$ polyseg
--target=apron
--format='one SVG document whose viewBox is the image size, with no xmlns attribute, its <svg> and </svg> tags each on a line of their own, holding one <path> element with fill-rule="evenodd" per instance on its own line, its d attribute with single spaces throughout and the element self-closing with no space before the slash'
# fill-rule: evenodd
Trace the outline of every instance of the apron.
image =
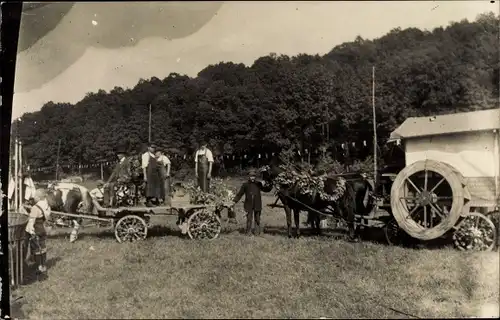
<svg viewBox="0 0 500 320">
<path fill-rule="evenodd" d="M 170 177 L 167 177 L 167 170 L 165 165 L 162 161 L 161 163 L 158 163 L 160 170 L 160 175 L 161 179 L 163 182 L 164 186 L 163 188 L 164 194 L 161 198 L 167 201 L 168 201 L 170 197 Z"/>
<path fill-rule="evenodd" d="M 207 178 L 209 165 L 208 159 L 206 156 L 206 151 L 202 154 L 198 154 L 197 158 L 198 162 L 198 185 L 203 192 L 208 192 L 209 188 L 209 179 Z"/>
<path fill-rule="evenodd" d="M 151 198 L 155 198 L 159 199 L 163 197 L 164 191 L 164 184 L 161 178 L 161 174 L 160 169 L 161 164 L 158 162 L 154 156 L 150 155 L 149 160 L 148 166 L 146 170 L 147 177 L 146 192 L 146 197 Z"/>
</svg>

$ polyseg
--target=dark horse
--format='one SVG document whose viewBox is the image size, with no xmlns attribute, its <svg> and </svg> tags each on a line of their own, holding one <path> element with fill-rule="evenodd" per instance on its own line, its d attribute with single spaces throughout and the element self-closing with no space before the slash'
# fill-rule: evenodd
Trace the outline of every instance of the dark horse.
<svg viewBox="0 0 500 320">
<path fill-rule="evenodd" d="M 288 237 L 292 238 L 291 213 L 293 210 L 296 233 L 296 237 L 300 237 L 300 226 L 299 215 L 302 210 L 308 212 L 314 232 L 319 235 L 321 233 L 320 226 L 320 211 L 346 221 L 349 231 L 348 236 L 350 240 L 356 240 L 355 214 L 366 214 L 370 212 L 374 202 L 367 195 L 372 188 L 369 182 L 364 179 L 360 175 L 357 179 L 341 178 L 346 181 L 345 186 L 345 191 L 337 201 L 326 201 L 322 199 L 317 195 L 312 199 L 310 195 L 302 194 L 293 190 L 293 186 L 279 185 L 275 186 L 278 191 L 277 196 L 282 203 L 286 214 L 288 233 Z M 283 171 L 277 164 L 272 164 L 261 170 L 263 177 L 267 184 L 274 185 L 275 178 Z M 337 188 L 337 182 L 340 177 L 326 177 L 324 188 L 324 192 L 332 196 Z"/>
</svg>

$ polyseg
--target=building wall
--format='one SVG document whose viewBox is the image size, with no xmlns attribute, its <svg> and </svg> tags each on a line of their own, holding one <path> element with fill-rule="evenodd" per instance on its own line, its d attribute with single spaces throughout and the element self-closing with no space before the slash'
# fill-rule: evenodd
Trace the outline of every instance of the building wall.
<svg viewBox="0 0 500 320">
<path fill-rule="evenodd" d="M 417 161 L 430 159 L 447 163 L 454 167 L 466 177 L 495 177 L 497 174 L 499 163 L 498 155 L 495 156 L 495 143 L 494 134 L 491 130 L 490 132 L 479 132 L 455 134 L 416 138 L 412 138 L 405 141 L 406 155 L 406 164 L 407 166 Z"/>
<path fill-rule="evenodd" d="M 417 161 L 429 159 L 447 163 L 462 173 L 464 177 L 468 178 L 468 185 L 477 206 L 482 206 L 488 203 L 494 203 L 498 201 L 499 187 L 500 183 L 499 179 L 500 171 L 500 158 L 498 153 L 500 148 L 500 138 L 495 139 L 496 132 L 490 131 L 485 132 L 480 132 L 464 133 L 426 137 L 413 138 L 405 140 L 406 156 L 406 164 L 407 166 Z"/>
</svg>

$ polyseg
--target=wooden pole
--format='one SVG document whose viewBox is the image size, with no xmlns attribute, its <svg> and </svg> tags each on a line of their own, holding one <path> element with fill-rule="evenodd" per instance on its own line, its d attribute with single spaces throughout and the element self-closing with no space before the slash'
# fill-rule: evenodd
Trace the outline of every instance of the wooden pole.
<svg viewBox="0 0 500 320">
<path fill-rule="evenodd" d="M 376 118 L 375 97 L 375 66 L 373 66 L 372 69 L 372 109 L 373 117 L 374 143 L 374 182 L 376 186 L 377 184 L 377 145 L 378 147 L 377 140 L 377 127 Z"/>
<path fill-rule="evenodd" d="M 494 129 L 493 131 L 494 135 L 494 157 L 496 165 L 495 166 L 495 199 L 497 199 L 497 206 L 494 210 L 498 210 L 498 206 L 500 205 L 500 199 L 499 188 L 500 183 L 499 179 L 500 171 L 500 141 L 499 136 L 500 134 L 498 129 Z"/>
<path fill-rule="evenodd" d="M 56 175 L 55 180 L 58 181 L 59 173 L 59 165 L 60 151 L 61 141 L 59 138 L 58 145 L 57 153 L 56 164 Z"/>
<path fill-rule="evenodd" d="M 19 147 L 18 140 L 19 139 L 15 138 L 15 144 L 14 157 L 15 161 L 14 168 L 14 207 L 17 212 L 19 210 L 18 203 L 18 184 L 19 186 L 18 177 L 18 173 L 19 169 L 18 164 L 19 154 L 18 156 Z"/>
<path fill-rule="evenodd" d="M 18 174 L 19 178 L 19 210 L 22 206 L 23 202 L 23 170 L 22 143 L 23 142 L 19 141 L 19 170 Z"/>
<path fill-rule="evenodd" d="M 104 180 L 103 173 L 103 162 L 102 164 L 101 162 L 100 167 L 101 180 Z"/>
<path fill-rule="evenodd" d="M 151 104 L 149 104 L 149 116 L 148 129 L 149 127 L 148 134 L 148 142 L 151 143 L 151 125 L 152 121 L 151 112 Z"/>
</svg>

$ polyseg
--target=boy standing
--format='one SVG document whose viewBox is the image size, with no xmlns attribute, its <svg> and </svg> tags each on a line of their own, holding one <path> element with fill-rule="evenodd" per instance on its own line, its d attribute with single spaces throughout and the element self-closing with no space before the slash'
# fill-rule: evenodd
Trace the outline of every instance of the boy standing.
<svg viewBox="0 0 500 320">
<path fill-rule="evenodd" d="M 46 199 L 46 191 L 43 189 L 37 189 L 33 197 L 35 204 L 31 209 L 25 231 L 30 235 L 29 243 L 31 251 L 35 259 L 35 261 L 38 265 L 37 273 L 41 279 L 45 279 L 47 277 L 46 258 L 47 251 L 46 246 L 46 239 L 47 233 L 44 225 L 46 220 L 50 217 L 51 210 Z"/>
<path fill-rule="evenodd" d="M 194 159 L 195 163 L 195 173 L 198 183 L 198 185 L 203 192 L 209 192 L 210 186 L 210 182 L 213 164 L 214 160 L 212 152 L 207 147 L 206 141 L 202 141 L 200 144 L 200 148 L 196 151 Z"/>
</svg>

